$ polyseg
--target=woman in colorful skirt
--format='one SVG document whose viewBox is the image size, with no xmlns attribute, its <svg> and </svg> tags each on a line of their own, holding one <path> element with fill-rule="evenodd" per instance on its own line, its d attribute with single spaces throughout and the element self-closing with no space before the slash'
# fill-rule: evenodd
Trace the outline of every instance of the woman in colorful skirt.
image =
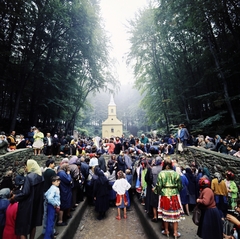
<svg viewBox="0 0 240 239">
<path fill-rule="evenodd" d="M 180 175 L 173 170 L 172 161 L 169 159 L 165 159 L 163 165 L 163 170 L 159 173 L 156 185 L 156 187 L 152 190 L 159 195 L 158 214 L 158 218 L 162 218 L 164 226 L 164 231 L 163 229 L 162 234 L 169 237 L 169 223 L 173 223 L 173 235 L 175 239 L 176 239 L 182 235 L 178 231 L 178 222 L 182 219 L 184 219 L 184 214 L 179 195 L 179 192 L 182 188 L 182 183 L 180 177 Z"/>
</svg>

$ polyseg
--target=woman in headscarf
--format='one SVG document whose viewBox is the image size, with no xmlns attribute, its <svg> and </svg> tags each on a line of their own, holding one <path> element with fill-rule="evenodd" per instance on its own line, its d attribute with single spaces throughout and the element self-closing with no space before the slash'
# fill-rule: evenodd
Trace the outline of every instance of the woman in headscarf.
<svg viewBox="0 0 240 239">
<path fill-rule="evenodd" d="M 190 210 L 195 206 L 196 202 L 197 192 L 197 183 L 196 178 L 191 169 L 192 168 L 186 168 L 186 171 L 185 175 L 187 178 L 189 183 L 187 187 L 189 195 L 189 204 L 192 205 L 192 208 L 190 208 Z"/>
<path fill-rule="evenodd" d="M 187 187 L 189 183 L 187 178 L 182 172 L 180 167 L 178 165 L 176 168 L 176 171 L 180 176 L 183 187 L 180 191 L 180 196 L 182 205 L 185 206 L 185 211 L 186 215 L 190 216 L 189 209 L 189 196 L 188 189 Z"/>
<path fill-rule="evenodd" d="M 162 169 L 161 162 L 162 164 L 162 159 L 157 159 L 156 157 L 156 160 L 153 160 L 152 165 L 152 187 L 155 187 L 157 181 L 158 175 L 161 171 Z M 152 191 L 151 192 L 151 199 L 150 204 L 153 210 L 153 215 L 152 222 L 157 222 L 157 214 L 158 202 L 159 196 Z"/>
<path fill-rule="evenodd" d="M 93 189 L 93 195 L 95 202 L 95 209 L 99 214 L 97 218 L 98 220 L 102 220 L 105 216 L 105 214 L 109 207 L 109 198 L 108 181 L 107 177 L 106 177 L 101 169 L 97 166 L 94 169 L 94 174 L 92 179 Z"/>
<path fill-rule="evenodd" d="M 113 185 L 116 180 L 116 167 L 113 161 L 109 160 L 108 163 L 108 169 L 106 173 L 108 181 L 109 187 L 109 202 L 111 206 L 116 206 L 114 205 L 115 203 L 116 197 L 116 193 L 112 188 Z"/>
<path fill-rule="evenodd" d="M 80 187 L 79 181 L 80 175 L 79 169 L 77 165 L 78 157 L 76 156 L 72 156 L 69 161 L 70 174 L 72 178 L 72 209 L 74 209 L 77 205 L 78 207 L 77 200 L 77 194 L 78 190 Z"/>
<path fill-rule="evenodd" d="M 169 237 L 169 223 L 173 223 L 173 235 L 175 239 L 176 239 L 182 235 L 178 231 L 178 223 L 183 217 L 183 211 L 179 195 L 180 190 L 182 189 L 182 185 L 180 175 L 173 170 L 172 163 L 170 159 L 165 159 L 163 165 L 162 171 L 158 175 L 156 186 L 154 190 L 159 196 L 158 215 L 159 218 L 162 218 L 164 226 L 164 231 L 163 229 L 162 234 Z"/>
<path fill-rule="evenodd" d="M 8 199 L 10 195 L 10 189 L 8 188 L 4 188 L 0 190 L 0 238 L 2 238 L 3 232 L 5 226 L 6 220 L 6 212 L 7 208 L 9 205 L 9 201 Z"/>
<path fill-rule="evenodd" d="M 60 187 L 59 185 L 60 191 L 60 202 L 61 200 L 60 211 L 58 217 L 58 221 L 56 225 L 59 226 L 63 226 L 67 225 L 67 223 L 63 221 L 64 211 L 67 219 L 71 217 L 70 212 L 71 207 L 72 203 L 72 179 L 70 173 L 70 169 L 68 163 L 63 163 L 60 167 L 58 171 L 57 176 L 59 176 L 61 180 Z"/>
<path fill-rule="evenodd" d="M 15 231 L 16 235 L 20 235 L 20 239 L 27 239 L 27 235 L 30 234 L 30 239 L 34 239 L 36 230 L 36 226 L 42 226 L 43 208 L 43 193 L 44 181 L 41 169 L 38 164 L 35 160 L 29 159 L 26 164 L 26 168 L 27 174 L 24 181 L 23 187 L 18 194 L 13 195 L 11 199 L 19 202 L 18 210 L 17 214 Z"/>
<path fill-rule="evenodd" d="M 199 181 L 200 192 L 201 191 L 199 198 L 195 201 L 200 204 L 201 211 L 201 215 L 200 222 L 198 227 L 197 234 L 200 238 L 207 239 L 211 238 L 212 239 L 222 239 L 223 237 L 223 224 L 219 211 L 216 206 L 216 204 L 214 200 L 214 196 L 213 192 L 210 187 L 211 183 L 209 179 L 202 177 Z"/>
<path fill-rule="evenodd" d="M 226 217 L 228 207 L 228 203 L 227 199 L 228 193 L 226 185 L 220 173 L 216 172 L 214 175 L 215 178 L 212 180 L 211 185 L 211 189 L 213 190 L 215 202 L 216 202 L 216 205 L 223 219 Z"/>
</svg>

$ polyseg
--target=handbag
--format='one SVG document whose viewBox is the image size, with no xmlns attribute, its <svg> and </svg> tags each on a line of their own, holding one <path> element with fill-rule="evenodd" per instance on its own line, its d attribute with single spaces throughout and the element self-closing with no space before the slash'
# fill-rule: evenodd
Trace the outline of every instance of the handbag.
<svg viewBox="0 0 240 239">
<path fill-rule="evenodd" d="M 179 142 L 181 143 L 178 143 L 177 150 L 180 152 L 184 151 L 183 150 L 183 143 Z"/>
<path fill-rule="evenodd" d="M 199 204 L 197 204 L 193 210 L 192 220 L 194 224 L 198 226 L 200 222 L 201 214 L 201 209 L 199 208 Z"/>
</svg>

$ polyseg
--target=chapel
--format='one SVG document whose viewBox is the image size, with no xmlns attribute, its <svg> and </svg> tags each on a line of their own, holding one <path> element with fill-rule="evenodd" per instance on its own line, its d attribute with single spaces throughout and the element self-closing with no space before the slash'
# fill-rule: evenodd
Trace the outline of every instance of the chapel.
<svg viewBox="0 0 240 239">
<path fill-rule="evenodd" d="M 111 95 L 110 102 L 108 105 L 108 117 L 102 124 L 102 138 L 104 138 L 117 137 L 117 136 L 121 137 L 123 133 L 123 125 L 121 121 L 117 119 L 116 106 L 115 102 L 114 101 L 112 93 Z"/>
</svg>

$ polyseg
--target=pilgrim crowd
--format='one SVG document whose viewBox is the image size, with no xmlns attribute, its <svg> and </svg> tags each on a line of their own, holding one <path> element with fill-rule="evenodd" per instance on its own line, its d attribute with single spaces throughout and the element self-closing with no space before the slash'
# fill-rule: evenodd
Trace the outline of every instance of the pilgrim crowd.
<svg viewBox="0 0 240 239">
<path fill-rule="evenodd" d="M 116 220 L 127 219 L 127 211 L 131 209 L 131 203 L 133 195 L 137 195 L 139 201 L 143 206 L 146 214 L 153 223 L 161 222 L 162 234 L 168 237 L 171 233 L 175 239 L 180 237 L 181 233 L 178 229 L 178 223 L 192 212 L 196 204 L 199 204 L 202 212 L 201 218 L 197 233 L 200 238 L 211 239 L 234 238 L 232 234 L 238 232 L 240 226 L 240 222 L 234 213 L 240 211 L 240 201 L 238 201 L 238 187 L 235 182 L 233 172 L 228 171 L 223 175 L 217 171 L 212 178 L 207 168 L 202 168 L 194 162 L 189 165 L 181 165 L 174 157 L 174 153 L 185 153 L 187 145 L 193 145 L 207 149 L 229 154 L 230 149 L 225 152 L 219 150 L 224 143 L 233 150 L 237 149 L 233 155 L 239 151 L 239 141 L 233 137 L 227 136 L 223 140 L 218 135 L 213 138 L 200 136 L 195 138 L 190 136 L 185 126 L 181 124 L 176 135 L 160 138 L 149 138 L 143 134 L 138 138 L 131 135 L 127 139 L 123 136 L 108 139 L 75 137 L 60 137 L 56 134 L 52 137 L 50 133 L 44 134 L 35 127 L 31 128 L 32 138 L 29 136 L 18 142 L 13 130 L 9 136 L 1 135 L 1 143 L 7 145 L 7 151 L 17 150 L 17 146 L 24 141 L 23 146 L 33 148 L 33 154 L 38 155 L 43 153 L 49 157 L 44 168 L 39 165 L 37 159 L 28 159 L 25 166 L 18 171 L 17 175 L 7 171 L 1 182 L 0 199 L 0 238 L 27 238 L 27 234 L 33 239 L 37 226 L 43 225 L 44 238 L 55 238 L 58 233 L 55 229 L 56 226 L 65 226 L 72 217 L 71 213 L 85 197 L 89 205 L 93 205 L 97 213 L 96 220 L 102 220 L 106 217 L 107 211 L 111 206 L 116 207 Z M 233 223 L 236 230 L 226 232 L 223 225 L 226 220 Z M 56 166 L 52 156 L 62 157 L 61 163 Z M 104 155 L 109 155 L 110 159 L 106 162 Z"/>
</svg>

